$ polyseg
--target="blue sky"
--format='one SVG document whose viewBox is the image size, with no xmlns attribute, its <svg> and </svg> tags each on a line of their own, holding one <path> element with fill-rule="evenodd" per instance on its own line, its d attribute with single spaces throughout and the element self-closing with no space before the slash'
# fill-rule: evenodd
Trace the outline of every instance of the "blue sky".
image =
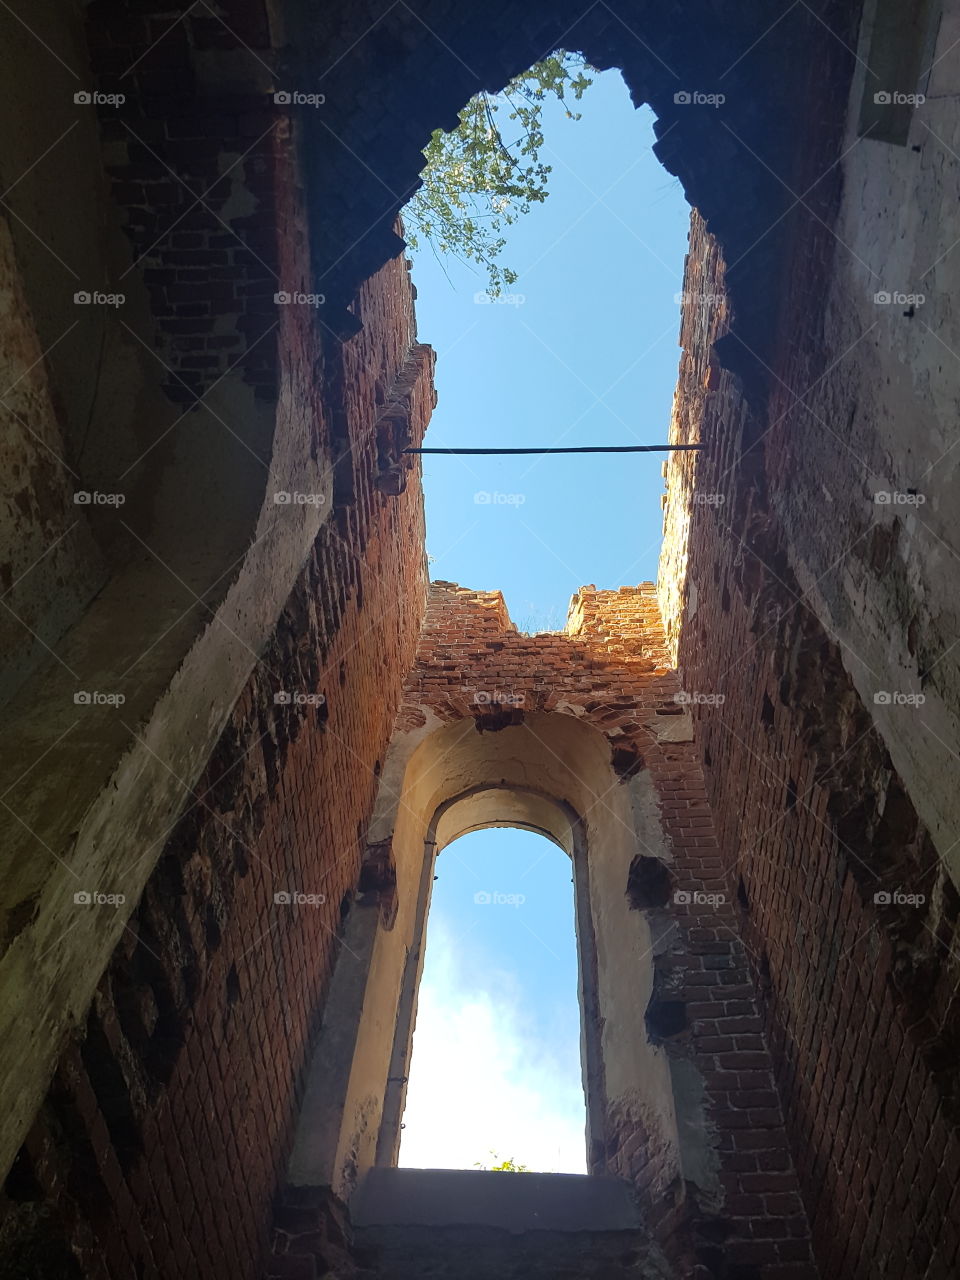
<svg viewBox="0 0 960 1280">
<path fill-rule="evenodd" d="M 425 444 L 453 446 L 655 443 L 666 441 L 678 365 L 679 304 L 689 213 L 681 188 L 652 155 L 652 112 L 634 109 L 618 72 L 599 76 L 582 101 L 582 120 L 568 121 L 559 107 L 546 115 L 544 160 L 553 165 L 549 199 L 509 229 L 504 261 L 520 273 L 511 291 L 525 299 L 518 305 L 474 302 L 487 278 L 453 260 L 438 263 L 428 247 L 415 256 L 419 339 L 436 347 L 439 400 Z M 583 1173 L 585 1153 L 571 872 L 568 857 L 540 836 L 495 828 L 461 838 L 441 855 L 430 918 L 400 1162 L 408 1166 L 465 1167 L 488 1160 L 490 1149 L 539 1170 Z M 609 589 L 655 578 L 662 528 L 662 454 L 546 458 L 424 458 L 430 574 L 475 589 L 502 589 L 514 621 L 525 631 L 562 628 L 569 598 L 583 583 Z M 474 902 L 477 891 L 524 897 L 522 904 Z"/>
<path fill-rule="evenodd" d="M 425 968 L 421 987 L 399 1163 L 415 1167 L 472 1167 L 475 1162 L 491 1164 L 490 1151 L 538 1170 L 585 1173 L 584 1105 L 579 1061 L 579 1017 L 571 860 L 560 848 L 538 835 L 513 829 L 494 829 L 462 836 L 439 855 L 428 928 Z"/>
<path fill-rule="evenodd" d="M 508 229 L 504 261 L 521 276 L 511 290 L 523 304 L 478 304 L 473 297 L 486 286 L 486 275 L 446 257 L 439 263 L 428 246 L 417 252 L 414 266 L 420 339 L 436 347 L 438 402 L 425 444 L 455 446 L 653 443 L 666 441 L 678 365 L 679 304 L 689 211 L 679 185 L 651 153 L 653 116 L 648 108 L 634 109 L 618 72 L 599 74 L 581 103 L 582 119 L 570 122 L 556 103 L 545 115 L 545 160 L 553 166 L 548 199 Z M 662 454 L 540 458 L 424 458 L 428 550 L 432 576 L 477 589 L 500 589 L 522 630 L 562 627 L 570 595 L 586 582 L 606 589 L 655 578 L 661 532 Z M 482 493 L 501 496 L 501 501 L 475 502 Z"/>
</svg>

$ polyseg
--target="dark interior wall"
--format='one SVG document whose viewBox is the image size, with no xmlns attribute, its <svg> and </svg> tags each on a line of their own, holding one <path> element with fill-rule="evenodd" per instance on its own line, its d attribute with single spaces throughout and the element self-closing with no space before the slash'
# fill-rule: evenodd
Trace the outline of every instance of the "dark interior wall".
<svg viewBox="0 0 960 1280">
<path fill-rule="evenodd" d="M 770 500 L 784 485 L 780 427 L 768 432 L 713 356 L 711 343 L 727 328 L 723 305 L 696 301 L 684 316 L 677 439 L 707 441 L 710 450 L 695 461 L 677 456 L 669 471 L 668 533 L 662 573 L 684 596 L 677 647 L 684 686 L 724 697 L 723 705 L 693 707 L 731 893 L 740 906 L 741 925 L 751 960 L 822 1274 L 942 1279 L 955 1274 L 958 1252 L 956 1176 L 960 1161 L 955 1064 L 960 1046 L 956 960 L 960 898 L 865 703 L 850 678 L 840 637 L 820 620 L 791 567 L 791 547 Z M 723 299 L 725 274 L 717 246 L 695 218 L 684 289 L 691 299 Z M 826 286 L 813 270 L 816 249 L 808 244 L 803 296 L 809 304 Z M 794 334 L 807 362 L 817 358 L 809 309 Z M 837 556 L 853 531 L 836 529 Z M 907 617 L 892 614 L 889 629 L 907 626 Z M 836 473 L 823 473 L 823 481 L 836 487 Z M 673 517 L 689 529 L 682 538 Z"/>
<path fill-rule="evenodd" d="M 919 279 L 927 293 L 919 355 L 911 349 L 913 307 L 870 308 L 887 275 L 910 281 L 941 255 L 912 242 L 902 212 L 920 210 L 923 224 L 939 222 L 911 173 L 899 188 L 897 169 L 952 163 L 922 120 L 905 152 L 875 142 L 838 144 L 830 129 L 810 129 L 798 154 L 799 185 L 809 209 L 791 235 L 790 282 L 766 412 L 753 411 L 718 359 L 731 344 L 721 248 L 695 218 L 686 275 L 677 439 L 707 442 L 701 459 L 675 458 L 668 472 L 667 539 L 661 570 L 662 595 L 675 622 L 680 670 L 686 685 L 725 696 L 723 707 L 697 706 L 698 733 L 724 848 L 735 852 L 728 866 L 731 891 L 737 893 L 822 1274 L 948 1278 L 958 1266 L 956 1062 L 960 1039 L 957 999 L 958 899 L 952 823 L 924 820 L 920 813 L 943 814 L 955 758 L 957 701 L 950 595 L 927 581 L 954 541 L 939 523 L 938 479 L 944 456 L 932 400 L 951 371 L 944 354 L 951 337 L 932 271 Z M 825 46 L 804 92 L 811 120 L 842 122 L 840 50 Z M 927 504 L 919 516 L 875 503 L 874 492 L 918 484 Z M 890 217 L 901 254 L 872 254 L 867 247 Z M 888 710 L 889 691 L 898 689 L 920 703 Z M 919 370 L 903 391 L 899 370 Z M 865 95 L 875 90 L 867 67 Z"/>
<path fill-rule="evenodd" d="M 0 20 L 19 33 L 6 48 L 25 52 L 5 87 L 13 118 L 37 124 L 28 146 L 10 129 L 3 154 L 12 226 L 33 222 L 3 239 L 4 345 L 10 371 L 2 448 L 13 499 L 3 503 L 2 558 L 4 692 L 12 691 L 0 753 L 7 846 L 0 870 L 0 1070 L 11 1092 L 0 1122 L 0 1167 L 10 1167 L 68 1034 L 84 1020 L 93 992 L 162 844 L 208 760 L 335 503 L 347 542 L 363 554 L 385 489 L 398 492 L 397 454 L 407 416 L 420 422 L 430 403 L 422 385 L 431 358 L 416 346 L 405 273 L 385 291 L 367 293 L 368 333 L 346 358 L 311 303 L 277 304 L 274 294 L 302 289 L 309 273 L 301 184 L 290 120 L 266 92 L 255 50 L 269 37 L 262 9 L 225 18 L 196 12 L 196 27 L 185 27 L 187 7 L 113 3 L 86 7 L 88 48 L 77 6 L 61 5 L 32 34 L 8 12 Z M 124 292 L 118 304 L 72 303 L 75 273 L 91 288 Z M 77 912 L 74 893 L 95 890 L 122 898 L 110 912 Z M 123 498 L 122 504 L 76 503 L 86 489 Z M 356 582 L 360 570 L 347 555 L 342 592 Z M 55 633 L 38 626 L 33 598 L 56 625 Z M 58 164 L 56 130 L 62 125 L 68 156 Z M 48 266 L 38 236 L 63 260 Z M 51 329 L 55 315 L 65 322 L 61 343 Z M 44 75 L 47 56 L 62 73 Z M 101 102 L 73 101 L 96 90 Z"/>
<path fill-rule="evenodd" d="M 146 353 L 122 322 L 143 333 L 145 312 L 142 283 L 131 278 L 124 307 L 74 301 L 77 295 L 112 292 L 129 256 L 102 167 L 96 109 L 73 100 L 93 80 L 80 7 L 63 1 L 43 7 L 31 29 L 9 12 L 2 16 L 0 108 L 10 123 L 0 143 L 0 285 L 3 297 L 0 325 L 0 447 L 3 463 L 0 502 L 0 586 L 5 606 L 0 612 L 0 702 L 7 703 L 89 605 L 109 576 L 109 551 L 117 523 L 106 508 L 77 507 L 72 499 L 76 490 L 109 489 L 87 451 L 89 447 L 126 431 L 131 403 L 142 423 L 155 425 L 164 405 Z"/>
<path fill-rule="evenodd" d="M 256 1277 L 265 1246 L 273 1197 L 284 1176 L 308 1050 L 338 950 L 337 933 L 357 880 L 364 833 L 405 670 L 412 661 L 425 591 L 422 502 L 416 470 L 402 495 L 386 494 L 374 485 L 383 457 L 402 432 L 419 441 L 433 403 L 430 349 L 412 346 L 412 301 L 406 266 L 401 258 L 387 265 L 359 293 L 366 326 L 348 356 L 338 350 L 327 359 L 328 413 L 349 426 L 340 446 L 350 465 L 336 506 L 204 773 L 193 789 L 95 995 L 88 1017 L 61 1058 L 54 1081 L 6 1185 L 9 1246 L 0 1273 L 11 1276 L 38 1236 L 59 1229 L 89 1277 Z"/>
</svg>

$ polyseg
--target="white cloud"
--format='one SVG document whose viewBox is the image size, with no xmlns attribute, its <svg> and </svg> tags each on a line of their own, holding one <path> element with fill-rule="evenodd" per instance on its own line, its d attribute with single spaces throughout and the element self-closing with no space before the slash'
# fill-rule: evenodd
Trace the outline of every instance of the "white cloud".
<svg viewBox="0 0 960 1280">
<path fill-rule="evenodd" d="M 525 1030 L 522 993 L 515 976 L 471 961 L 467 951 L 442 918 L 434 912 L 419 1003 L 399 1164 L 404 1167 L 471 1168 L 475 1162 L 490 1163 L 490 1150 L 540 1171 L 585 1173 L 584 1103 L 578 1075 L 570 1066 L 579 1059 L 577 1046 L 545 1044 Z"/>
</svg>

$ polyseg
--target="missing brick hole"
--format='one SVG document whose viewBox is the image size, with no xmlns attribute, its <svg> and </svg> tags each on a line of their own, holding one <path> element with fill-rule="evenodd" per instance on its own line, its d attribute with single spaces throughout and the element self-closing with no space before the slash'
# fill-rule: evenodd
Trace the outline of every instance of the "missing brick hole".
<svg viewBox="0 0 960 1280">
<path fill-rule="evenodd" d="M 35 1174 L 33 1166 L 26 1148 L 21 1146 L 3 1185 L 3 1194 L 13 1202 L 22 1202 L 39 1201 L 43 1199 L 43 1190 Z"/>
<path fill-rule="evenodd" d="M 697 1247 L 696 1258 L 701 1268 L 705 1268 L 709 1276 L 716 1280 L 721 1280 L 729 1274 L 727 1270 L 725 1256 L 723 1250 L 717 1246 L 710 1244 Z"/>
<path fill-rule="evenodd" d="M 704 1240 L 712 1243 L 723 1244 L 735 1231 L 734 1223 L 728 1218 L 719 1217 L 714 1219 L 705 1218 L 699 1222 L 697 1227 L 698 1235 Z"/>
<path fill-rule="evenodd" d="M 234 863 L 237 875 L 241 879 L 245 877 L 249 871 L 249 859 L 245 848 L 239 840 L 234 844 Z"/>
<path fill-rule="evenodd" d="M 634 747 L 617 747 L 612 751 L 611 762 L 613 769 L 622 782 L 634 777 L 643 768 L 644 762 L 642 757 Z"/>
<path fill-rule="evenodd" d="M 207 946 L 209 950 L 214 951 L 218 948 L 222 939 L 222 932 L 215 904 L 211 902 L 206 907 L 204 921 L 204 933 Z"/>
<path fill-rule="evenodd" d="M 771 729 L 774 725 L 774 705 L 772 701 L 766 693 L 764 693 L 762 702 L 761 715 L 761 723 L 766 727 Z"/>
<path fill-rule="evenodd" d="M 474 717 L 475 727 L 478 733 L 491 732 L 498 732 L 508 727 L 522 724 L 524 720 L 523 710 L 517 707 L 498 707 L 490 710 L 486 709 Z"/>
<path fill-rule="evenodd" d="M 645 855 L 637 855 L 632 860 L 628 873 L 626 892 L 631 908 L 639 910 L 644 910 L 665 907 L 669 901 L 672 887 L 672 876 L 666 864 L 658 858 Z"/>
<path fill-rule="evenodd" d="M 241 986 L 238 973 L 235 964 L 231 966 L 226 978 L 226 994 L 227 1004 L 229 1008 L 233 1008 L 239 1001 L 241 997 Z"/>
<path fill-rule="evenodd" d="M 39 892 L 24 899 L 7 912 L 5 925 L 0 925 L 0 952 L 6 949 L 22 931 L 32 924 L 36 920 L 39 909 Z"/>
<path fill-rule="evenodd" d="M 743 877 L 739 876 L 736 891 L 736 899 L 738 907 L 744 912 L 749 912 L 750 908 L 749 898 Z"/>
<path fill-rule="evenodd" d="M 785 805 L 788 812 L 792 811 L 795 807 L 798 799 L 797 785 L 795 780 L 790 778 L 787 783 Z"/>
<path fill-rule="evenodd" d="M 645 1018 L 646 1027 L 651 1040 L 655 1042 L 673 1038 L 685 1032 L 688 1027 L 685 1002 L 681 1000 L 651 999 L 646 1011 Z"/>
</svg>

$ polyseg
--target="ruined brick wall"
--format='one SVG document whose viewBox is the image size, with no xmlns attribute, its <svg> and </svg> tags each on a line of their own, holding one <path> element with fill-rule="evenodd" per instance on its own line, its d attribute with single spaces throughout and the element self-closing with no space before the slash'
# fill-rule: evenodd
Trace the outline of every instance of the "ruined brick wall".
<svg viewBox="0 0 960 1280">
<path fill-rule="evenodd" d="M 833 376 L 821 316 L 834 242 L 812 222 L 783 271 L 768 272 L 777 218 L 798 191 L 827 220 L 836 198 L 838 122 L 857 5 L 754 5 L 614 11 L 600 5 L 573 35 L 601 65 L 624 65 L 633 91 L 652 100 L 662 120 L 660 152 L 726 245 L 732 280 L 723 280 L 716 243 L 697 225 L 687 281 L 692 293 L 731 292 L 739 335 L 754 339 L 783 295 L 793 308 L 778 351 L 772 329 L 761 351 L 784 383 L 767 418 L 751 412 L 723 365 L 757 365 L 728 333 L 724 308 L 685 309 L 683 382 L 677 430 L 712 445 L 702 462 L 679 459 L 671 471 L 667 527 L 690 531 L 667 545 L 666 624 L 687 692 L 728 699 L 691 705 L 731 900 L 736 900 L 824 1274 L 945 1278 L 957 1270 L 956 1003 L 957 900 L 908 793 L 846 673 L 840 640 L 809 611 L 773 497 L 796 485 L 792 523 L 801 526 L 842 453 L 849 394 Z M 318 540 L 270 652 L 274 682 L 261 670 L 246 690 L 197 793 L 205 821 L 181 826 L 99 991 L 91 1021 L 67 1057 L 7 1190 L 48 1235 L 44 1196 L 57 1200 L 90 1274 L 242 1273 L 265 1229 L 265 1197 L 282 1159 L 307 1032 L 319 1006 L 338 897 L 353 881 L 374 772 L 420 599 L 418 512 L 409 492 L 397 501 L 399 448 L 428 400 L 416 375 L 423 359 L 396 330 L 319 361 L 334 390 L 327 419 L 309 324 L 283 314 L 284 342 L 297 371 L 286 394 L 312 417 L 302 445 L 320 456 L 338 441 L 335 514 Z M 271 99 L 262 9 L 234 3 L 210 13 L 175 5 L 97 4 L 99 89 L 129 89 L 133 135 L 112 120 L 103 144 L 135 254 L 145 259 L 170 396 L 187 404 L 238 357 L 247 392 L 268 403 L 278 380 L 268 357 L 273 287 L 299 283 L 307 230 L 279 200 L 271 217 L 291 222 L 285 247 L 266 235 L 265 199 L 283 136 L 264 137 Z M 361 237 L 337 287 L 356 324 L 353 285 L 397 247 L 392 214 L 415 178 L 421 142 L 482 82 L 496 86 L 567 31 L 567 11 L 468 10 L 444 3 L 424 8 L 432 33 L 407 6 L 330 6 L 298 65 L 307 92 L 333 63 L 334 139 L 318 127 L 310 230 L 321 277 Z M 524 662 L 576 661 L 559 701 L 602 723 L 627 770 L 641 756 L 660 769 L 664 821 L 700 885 L 722 880 L 708 837 L 684 835 L 709 820 L 690 744 L 647 741 L 661 708 L 631 709 L 639 677 L 667 681 L 654 654 L 634 659 L 578 641 L 497 635 L 481 651 L 508 657 L 478 672 L 485 690 L 515 680 Z M 737 1248 L 791 1268 L 782 1219 L 803 1233 L 783 1181 L 781 1134 L 766 1107 L 749 1103 L 751 1067 L 715 1056 L 711 1064 Z M 698 1054 L 751 1053 L 753 998 L 739 950 L 712 921 L 697 925 L 703 998 L 686 1005 Z M 471 654 L 449 637 L 447 668 L 424 693 L 451 717 L 474 715 L 492 729 L 518 708 L 475 704 L 456 676 Z M 272 883 L 309 893 L 312 870 L 334 858 L 323 905 L 272 918 L 262 913 Z M 682 111 L 669 63 L 708 91 L 727 70 L 732 114 Z M 871 536 L 856 566 L 860 585 L 896 570 L 895 599 L 905 600 L 892 527 Z M 810 422 L 793 402 L 819 379 L 819 418 L 835 427 L 829 462 L 811 444 Z M 926 671 L 925 643 L 948 623 L 903 615 L 901 632 Z M 351 386 L 383 410 L 359 441 L 351 438 Z M 643 1136 L 631 1132 L 610 1160 L 643 1180 Z M 393 309 L 373 285 L 358 300 L 364 325 Z M 528 705 L 546 707 L 551 679 L 527 678 Z M 326 702 L 273 705 L 279 688 Z M 40 889 L 16 901 L 20 924 L 41 901 Z M 166 164 L 209 200 L 204 215 Z M 798 123 L 816 157 L 792 150 Z M 438 71 L 436 31 L 454 52 Z M 816 81 L 807 94 L 790 97 L 799 73 Z M 819 556 L 830 534 L 802 538 Z M 81 752 L 54 760 L 70 776 Z M 417 405 L 394 413 L 410 386 Z M 820 42 L 797 42 L 795 21 Z M 321 770 L 323 795 L 303 779 Z M 172 236 L 155 255 L 154 235 Z"/>
<path fill-rule="evenodd" d="M 301 279 L 280 279 L 275 228 L 276 150 L 290 139 L 287 112 L 273 101 L 276 30 L 272 32 L 266 5 L 257 0 L 229 0 L 214 7 L 125 0 L 98 0 L 85 8 L 95 86 L 102 95 L 120 95 L 119 107 L 105 100 L 99 108 L 105 165 L 138 271 L 142 273 L 159 333 L 158 348 L 168 372 L 164 389 L 172 401 L 188 405 L 235 366 L 263 400 L 275 398 L 277 381 L 275 292 L 304 288 Z"/>
<path fill-rule="evenodd" d="M 757 997 L 723 867 L 736 855 L 719 847 L 698 751 L 693 741 L 680 682 L 669 663 L 653 584 L 603 592 L 587 586 L 573 599 L 568 631 L 525 636 L 511 625 L 501 595 L 434 583 L 414 671 L 406 686 L 400 726 L 421 724 L 427 714 L 444 723 L 473 717 L 478 732 L 495 732 L 544 710 L 576 717 L 607 735 L 614 767 L 624 783 L 643 769 L 651 775 L 671 859 L 668 883 L 655 874 L 654 859 L 640 852 L 624 873 L 623 889 L 637 909 L 648 912 L 656 934 L 665 930 L 664 908 L 679 932 L 655 962 L 654 994 L 647 1012 L 647 1029 L 670 1053 L 681 1052 L 695 1064 L 705 1085 L 706 1123 L 716 1137 L 721 1203 L 692 1209 L 686 1263 L 697 1277 L 721 1274 L 723 1265 L 769 1280 L 813 1280 L 807 1229 L 786 1139 Z M 634 1180 L 663 1236 L 683 1237 L 683 1211 L 649 1197 L 661 1171 L 634 1114 L 609 1116 L 610 1145 L 592 1165 Z"/>
<path fill-rule="evenodd" d="M 796 86 L 825 46 L 836 44 L 837 11 L 847 17 L 857 6 L 848 0 L 819 0 L 799 6 L 784 0 L 745 0 L 734 6 L 634 2 L 616 9 L 602 5 L 585 8 L 573 1 L 517 7 L 512 0 L 499 0 L 478 9 L 448 0 L 425 0 L 415 9 L 381 0 L 342 5 L 291 7 L 300 18 L 285 74 L 302 90 L 325 92 L 324 112 L 303 111 L 317 205 L 325 210 L 312 251 L 334 303 L 344 305 L 357 282 L 397 249 L 392 218 L 418 185 L 422 150 L 434 128 L 454 128 L 458 111 L 479 89 L 496 90 L 555 47 L 581 51 L 594 67 L 621 69 L 635 103 L 648 102 L 656 113 L 657 156 L 682 183 L 688 199 L 710 219 L 736 267 L 730 282 L 738 298 L 737 323 L 747 344 L 731 355 L 757 384 L 766 378 L 762 357 L 773 333 L 779 255 L 794 205 L 785 166 L 811 119 Z M 691 92 L 724 95 L 723 110 L 691 105 Z"/>
<path fill-rule="evenodd" d="M 815 219 L 796 247 L 800 260 L 779 392 L 766 418 L 750 412 L 737 381 L 720 369 L 712 343 L 728 330 L 724 267 L 716 243 L 695 217 L 684 286 L 683 353 L 673 428 L 675 440 L 708 445 L 698 458 L 679 454 L 670 462 L 661 587 L 669 637 L 686 688 L 711 697 L 691 705 L 729 890 L 738 907 L 818 1260 L 825 1275 L 947 1280 L 959 1266 L 957 1109 L 955 1063 L 960 1044 L 957 1002 L 959 895 L 881 736 L 872 703 L 863 701 L 847 671 L 852 657 L 796 575 L 794 546 L 777 514 L 778 503 L 792 500 L 798 477 L 838 493 L 836 463 L 811 448 L 818 425 L 798 400 L 811 385 L 825 402 L 837 397 L 852 371 L 823 347 L 820 301 L 835 247 Z M 829 515 L 837 564 L 860 527 L 838 502 Z M 883 529 L 872 535 L 876 558 L 868 574 L 885 573 Z M 908 618 L 892 611 L 883 624 L 889 635 L 908 628 Z M 805 519 L 818 529 L 828 515 L 815 510 L 808 492 Z"/>
<path fill-rule="evenodd" d="M 420 441 L 433 403 L 431 351 L 413 344 L 412 300 L 406 264 L 397 259 L 362 289 L 365 333 L 346 348 L 331 344 L 325 407 L 335 422 L 350 424 L 341 448 L 339 493 L 265 653 L 261 657 L 198 784 L 188 791 L 182 816 L 172 833 L 157 832 L 161 856 L 98 990 L 88 1018 L 60 1060 L 52 1087 L 5 1187 L 10 1249 L 0 1256 L 0 1274 L 11 1275 L 38 1232 L 17 1233 L 24 1222 L 72 1246 L 87 1278 L 162 1280 L 258 1276 L 276 1190 L 283 1179 L 307 1056 L 336 954 L 338 926 L 358 879 L 363 837 L 405 670 L 411 666 L 425 591 L 422 501 L 417 468 L 398 469 L 396 450 L 402 440 Z"/>
</svg>

